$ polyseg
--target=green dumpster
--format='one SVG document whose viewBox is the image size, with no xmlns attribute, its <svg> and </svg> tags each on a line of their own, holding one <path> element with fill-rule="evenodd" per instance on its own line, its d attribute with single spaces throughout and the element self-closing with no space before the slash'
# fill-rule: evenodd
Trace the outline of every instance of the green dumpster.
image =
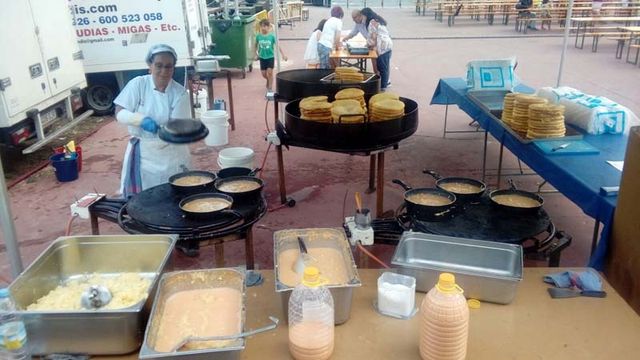
<svg viewBox="0 0 640 360">
<path fill-rule="evenodd" d="M 215 45 L 211 53 L 213 55 L 228 55 L 231 59 L 220 61 L 220 66 L 226 68 L 236 68 L 241 69 L 244 77 L 246 74 L 246 69 L 252 70 L 252 64 L 255 57 L 253 50 L 255 39 L 255 27 L 256 15 L 249 16 L 241 16 L 240 19 L 231 20 L 219 19 L 210 19 L 209 22 L 211 31 L 212 41 Z"/>
</svg>

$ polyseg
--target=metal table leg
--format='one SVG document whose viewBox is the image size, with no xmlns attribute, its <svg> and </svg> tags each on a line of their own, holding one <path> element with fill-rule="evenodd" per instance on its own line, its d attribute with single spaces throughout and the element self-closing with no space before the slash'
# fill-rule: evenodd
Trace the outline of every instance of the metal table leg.
<svg viewBox="0 0 640 360">
<path fill-rule="evenodd" d="M 501 183 L 501 177 L 502 169 L 503 157 L 504 145 L 501 141 L 500 145 L 499 160 L 498 164 L 497 181 L 497 189 L 500 189 Z"/>
<path fill-rule="evenodd" d="M 92 213 L 91 212 L 90 217 L 91 229 L 92 235 L 98 235 L 100 234 L 99 227 L 99 221 L 97 216 Z"/>
<path fill-rule="evenodd" d="M 285 174 L 284 169 L 283 158 L 282 145 L 277 145 L 276 148 L 277 155 L 278 175 L 279 184 L 280 198 L 281 204 L 287 203 L 286 191 L 285 180 Z"/>
<path fill-rule="evenodd" d="M 251 270 L 254 269 L 254 259 L 253 236 L 253 226 L 251 226 L 247 229 L 245 239 L 245 249 L 246 265 L 247 269 Z"/>
<path fill-rule="evenodd" d="M 214 246 L 215 265 L 218 269 L 224 267 L 224 242 L 220 241 L 215 243 Z"/>
<path fill-rule="evenodd" d="M 376 205 L 376 217 L 381 218 L 384 211 L 383 207 L 384 197 L 384 163 L 385 153 L 381 152 L 377 154 L 378 165 L 377 174 L 377 182 Z"/>
<path fill-rule="evenodd" d="M 482 181 L 485 182 L 486 172 L 487 151 L 488 137 L 488 131 L 485 131 L 484 140 L 483 152 L 482 171 Z"/>
<path fill-rule="evenodd" d="M 369 181 L 369 186 L 367 190 L 365 192 L 368 194 L 372 193 L 376 191 L 376 187 L 375 183 L 376 177 L 376 154 L 371 154 L 370 157 Z"/>
<path fill-rule="evenodd" d="M 595 220 L 593 235 L 592 239 L 591 250 L 590 254 L 593 255 L 595 252 L 598 240 L 600 227 L 600 222 L 598 217 L 596 217 Z"/>
<path fill-rule="evenodd" d="M 443 138 L 447 137 L 446 136 L 447 130 L 448 110 L 448 98 L 446 99 L 447 103 L 445 107 L 444 125 L 443 134 Z"/>
<path fill-rule="evenodd" d="M 234 110 L 233 93 L 232 86 L 231 73 L 230 71 L 226 71 L 227 85 L 228 90 L 229 106 L 230 111 L 229 112 L 229 122 L 231 126 L 231 131 L 235 130 L 235 121 Z"/>
</svg>

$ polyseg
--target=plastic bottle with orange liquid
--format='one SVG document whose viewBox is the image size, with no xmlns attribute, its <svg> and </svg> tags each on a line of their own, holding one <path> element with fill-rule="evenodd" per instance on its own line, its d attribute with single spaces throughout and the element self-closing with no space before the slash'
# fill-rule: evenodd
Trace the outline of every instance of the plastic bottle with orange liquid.
<svg viewBox="0 0 640 360">
<path fill-rule="evenodd" d="M 460 360 L 466 358 L 469 322 L 469 309 L 461 288 L 456 284 L 454 275 L 449 273 L 441 273 L 437 284 L 427 293 L 422 302 L 420 310 L 420 333 L 419 346 L 421 358 L 425 360 Z"/>
<path fill-rule="evenodd" d="M 319 271 L 316 267 L 306 267 L 301 282 L 293 291 L 289 300 L 288 314 L 289 324 L 289 349 L 292 356 L 297 360 L 324 360 L 329 358 L 333 352 L 334 346 L 334 303 L 331 294 L 327 288 L 323 286 L 324 282 L 320 276 Z"/>
</svg>

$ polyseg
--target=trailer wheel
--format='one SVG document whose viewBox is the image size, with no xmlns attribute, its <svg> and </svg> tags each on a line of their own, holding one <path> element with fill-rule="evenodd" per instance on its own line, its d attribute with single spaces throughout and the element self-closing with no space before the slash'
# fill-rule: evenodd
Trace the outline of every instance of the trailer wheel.
<svg viewBox="0 0 640 360">
<path fill-rule="evenodd" d="M 253 64 L 249 64 L 249 72 L 252 72 L 253 68 Z"/>
<path fill-rule="evenodd" d="M 245 79 L 246 77 L 246 72 L 247 74 L 246 68 L 243 67 L 241 71 L 242 75 L 242 79 Z"/>
<path fill-rule="evenodd" d="M 91 85 L 83 92 L 83 101 L 86 107 L 93 110 L 95 115 L 107 115 L 113 113 L 114 107 L 113 101 L 115 98 L 115 93 L 113 89 L 108 86 L 101 84 L 97 84 Z"/>
</svg>

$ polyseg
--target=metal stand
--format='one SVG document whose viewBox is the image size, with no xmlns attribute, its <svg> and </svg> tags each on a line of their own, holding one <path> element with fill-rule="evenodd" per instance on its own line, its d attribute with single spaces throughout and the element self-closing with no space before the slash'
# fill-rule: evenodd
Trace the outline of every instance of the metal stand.
<svg viewBox="0 0 640 360">
<path fill-rule="evenodd" d="M 369 183 L 369 188 L 364 192 L 369 193 L 377 191 L 376 198 L 376 217 L 381 217 L 384 212 L 384 167 L 385 157 L 384 152 L 390 149 L 397 149 L 397 144 L 392 144 L 387 148 L 375 151 L 368 152 L 363 155 L 370 156 Z M 291 207 L 295 205 L 295 200 L 287 198 L 283 154 L 282 145 L 277 145 L 276 148 L 278 172 L 278 179 L 280 199 L 281 204 L 286 204 Z M 279 101 L 277 93 L 274 98 L 274 114 L 275 112 L 274 125 L 277 130 L 279 124 Z"/>
</svg>

